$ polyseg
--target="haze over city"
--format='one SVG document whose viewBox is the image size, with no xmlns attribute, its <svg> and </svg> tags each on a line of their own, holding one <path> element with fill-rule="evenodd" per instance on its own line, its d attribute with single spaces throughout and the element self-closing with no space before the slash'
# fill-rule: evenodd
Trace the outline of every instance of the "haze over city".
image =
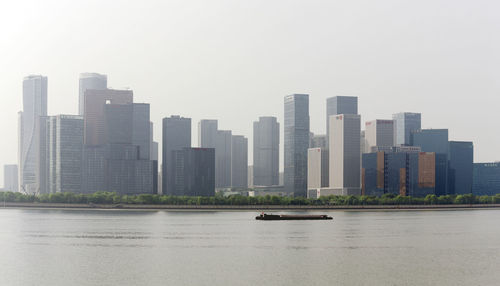
<svg viewBox="0 0 500 286">
<path fill-rule="evenodd" d="M 48 114 L 76 114 L 78 106 L 78 77 L 81 72 L 100 72 L 108 75 L 108 86 L 115 88 L 128 87 L 133 90 L 136 102 L 151 103 L 151 119 L 155 124 L 155 141 L 161 141 L 161 118 L 175 114 L 191 117 L 194 123 L 204 118 L 218 119 L 220 127 L 252 138 L 252 122 L 262 115 L 276 116 L 283 123 L 283 96 L 293 93 L 310 93 L 311 132 L 325 134 L 325 98 L 337 95 L 359 96 L 359 110 L 363 122 L 379 118 L 390 118 L 393 113 L 407 111 L 422 112 L 422 128 L 449 128 L 451 140 L 474 141 L 474 161 L 491 162 L 499 159 L 496 150 L 500 137 L 496 131 L 500 87 L 498 75 L 500 41 L 496 35 L 500 22 L 496 14 L 499 4 L 494 1 L 483 1 L 478 5 L 465 1 L 399 1 L 351 1 L 347 2 L 315 1 L 126 1 L 118 5 L 114 2 L 90 1 L 83 3 L 67 3 L 63 1 L 14 1 L 0 8 L 0 31 L 3 36 L 0 48 L 0 126 L 3 135 L 0 144 L 0 165 L 17 162 L 17 111 L 22 110 L 22 78 L 30 73 L 48 76 Z M 192 128 L 195 143 L 196 128 Z M 252 159 L 250 145 L 249 164 Z"/>
</svg>

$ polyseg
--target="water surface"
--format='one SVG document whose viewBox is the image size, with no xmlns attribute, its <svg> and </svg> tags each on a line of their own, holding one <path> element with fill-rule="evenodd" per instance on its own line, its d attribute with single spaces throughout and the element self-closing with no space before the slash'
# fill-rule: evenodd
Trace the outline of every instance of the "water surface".
<svg viewBox="0 0 500 286">
<path fill-rule="evenodd" d="M 334 221 L 255 221 L 256 212 L 163 211 L 0 209 L 0 285 L 500 285 L 500 210 L 392 211 L 332 211 L 327 213 L 334 217 Z"/>
</svg>

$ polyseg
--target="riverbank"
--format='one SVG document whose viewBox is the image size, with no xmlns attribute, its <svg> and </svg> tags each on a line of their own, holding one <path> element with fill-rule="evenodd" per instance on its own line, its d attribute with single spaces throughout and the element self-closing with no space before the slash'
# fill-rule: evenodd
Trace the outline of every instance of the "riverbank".
<svg viewBox="0 0 500 286">
<path fill-rule="evenodd" d="M 215 211 L 234 210 L 256 211 L 273 210 L 303 211 L 318 210 L 442 210 L 465 209 L 500 209 L 500 204 L 461 204 L 439 205 L 166 205 L 144 204 L 72 204 L 62 203 L 12 202 L 0 203 L 0 209 L 5 208 L 29 208 L 52 209 L 88 209 L 143 210 L 211 210 Z"/>
</svg>

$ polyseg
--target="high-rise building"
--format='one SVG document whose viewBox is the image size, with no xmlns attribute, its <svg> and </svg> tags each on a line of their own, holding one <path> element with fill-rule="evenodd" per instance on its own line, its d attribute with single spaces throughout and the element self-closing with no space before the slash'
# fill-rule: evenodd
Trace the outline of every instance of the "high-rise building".
<svg viewBox="0 0 500 286">
<path fill-rule="evenodd" d="M 16 165 L 4 165 L 4 190 L 13 192 L 17 192 L 19 191 L 18 186 L 18 166 Z"/>
<path fill-rule="evenodd" d="M 217 130 L 216 143 L 215 149 L 216 163 L 216 181 L 215 179 L 216 188 L 226 188 L 231 187 L 231 165 L 232 161 L 231 157 L 232 151 L 231 152 L 232 143 L 232 132 L 228 130 Z"/>
<path fill-rule="evenodd" d="M 173 195 L 174 189 L 173 188 L 174 181 L 172 168 L 174 168 L 174 162 L 173 151 L 180 150 L 191 147 L 191 118 L 186 118 L 178 116 L 173 116 L 169 117 L 163 118 L 162 163 L 162 191 L 164 195 Z"/>
<path fill-rule="evenodd" d="M 150 122 L 150 159 L 156 161 L 158 161 L 159 143 L 154 141 L 154 130 L 153 126 L 154 126 L 153 122 Z"/>
<path fill-rule="evenodd" d="M 327 149 L 329 144 L 328 141 L 330 136 L 329 134 L 330 130 L 329 123 L 330 125 L 329 117 L 333 115 L 348 114 L 358 114 L 358 98 L 354 96 L 337 96 L 333 97 L 327 98 L 326 103 L 326 127 Z"/>
<path fill-rule="evenodd" d="M 493 195 L 500 194 L 500 162 L 492 162 L 490 163 L 473 163 L 473 182 L 472 193 L 479 196 L 484 195 Z"/>
<path fill-rule="evenodd" d="M 410 146 L 416 146 L 421 147 L 422 152 L 434 152 L 440 154 L 448 154 L 448 129 L 419 129 L 411 132 L 411 141 Z"/>
<path fill-rule="evenodd" d="M 31 75 L 24 78 L 23 83 L 23 111 L 19 113 L 19 187 L 21 191 L 32 194 L 37 192 L 38 188 L 36 180 L 37 157 L 40 149 L 36 142 L 37 134 L 36 126 L 39 116 L 47 116 L 47 77 L 39 75 Z"/>
<path fill-rule="evenodd" d="M 47 154 L 48 168 L 46 172 L 47 176 L 47 193 L 67 192 L 82 193 L 83 153 L 83 117 L 71 115 L 50 116 L 47 128 L 48 134 Z"/>
<path fill-rule="evenodd" d="M 171 194 L 179 196 L 215 196 L 215 150 L 212 148 L 184 148 L 181 150 L 176 150 L 172 151 L 173 164 L 172 173 L 174 181 L 172 188 Z"/>
<path fill-rule="evenodd" d="M 472 193 L 473 165 L 473 142 L 454 141 L 450 141 L 448 151 L 449 149 L 448 158 L 449 172 L 448 177 L 449 181 L 448 186 L 450 190 L 450 193 L 457 194 L 467 194 Z"/>
<path fill-rule="evenodd" d="M 361 151 L 360 148 L 360 116 L 353 114 L 343 114 L 330 117 L 329 162 L 329 187 L 336 190 L 340 193 L 345 195 L 356 194 L 360 193 Z"/>
<path fill-rule="evenodd" d="M 231 158 L 231 186 L 235 188 L 247 188 L 248 186 L 248 139 L 241 135 L 232 135 Z"/>
<path fill-rule="evenodd" d="M 377 120 L 370 121 L 365 123 L 365 131 L 364 135 L 365 143 L 364 153 L 370 153 L 372 147 L 379 146 L 394 146 L 394 124 L 393 120 L 381 120 L 377 119 Z"/>
<path fill-rule="evenodd" d="M 149 104 L 133 104 L 133 92 L 129 90 L 102 90 L 86 89 L 84 98 L 85 106 L 84 112 L 83 191 L 88 193 L 105 190 L 125 194 L 157 193 L 157 177 L 158 165 L 156 161 L 149 160 L 150 137 L 149 122 Z M 134 130 L 138 128 L 146 130 Z"/>
<path fill-rule="evenodd" d="M 150 156 L 151 150 L 151 125 L 149 120 L 150 118 L 150 104 L 144 103 L 134 103 L 132 112 L 133 112 L 132 144 L 139 146 L 139 158 L 145 160 L 152 160 Z"/>
<path fill-rule="evenodd" d="M 85 106 L 84 111 L 84 145 L 101 145 L 106 144 L 106 123 L 105 125 L 106 120 L 104 115 L 105 105 L 124 105 L 133 103 L 133 90 L 114 90 L 110 89 L 100 90 L 88 89 L 85 91 L 84 102 Z M 127 127 L 131 129 L 132 124 Z"/>
<path fill-rule="evenodd" d="M 260 186 L 270 186 L 279 184 L 279 140 L 280 142 L 279 126 L 276 117 L 259 117 L 259 121 L 253 122 L 253 185 Z"/>
<path fill-rule="evenodd" d="M 307 152 L 309 144 L 310 121 L 309 114 L 309 94 L 294 94 L 285 96 L 284 101 L 284 181 L 285 191 L 296 196 L 306 197 L 307 193 Z"/>
<path fill-rule="evenodd" d="M 218 125 L 218 121 L 216 120 L 210 120 L 204 119 L 206 120 L 201 120 L 198 124 L 198 146 L 202 148 L 215 148 L 217 135 Z"/>
<path fill-rule="evenodd" d="M 315 135 L 311 138 L 310 147 L 311 148 L 319 148 L 328 149 L 327 144 L 328 140 L 326 135 Z"/>
<path fill-rule="evenodd" d="M 411 145 L 411 132 L 421 129 L 421 114 L 419 113 L 402 112 L 402 113 L 393 114 L 394 126 L 394 145 Z"/>
<path fill-rule="evenodd" d="M 49 182 L 50 152 L 50 134 L 51 136 L 50 124 L 51 116 L 39 116 L 36 121 L 36 128 L 35 143 L 38 149 L 37 153 L 35 174 L 36 180 L 36 194 L 45 194 L 50 192 L 49 186 L 50 180 Z"/>
<path fill-rule="evenodd" d="M 436 180 L 440 163 L 434 152 L 421 152 L 417 149 L 403 148 L 393 147 L 383 151 L 368 153 L 363 154 L 362 173 L 362 195 L 375 195 L 392 194 L 406 196 L 423 197 L 429 194 L 435 194 L 436 190 Z"/>
<path fill-rule="evenodd" d="M 84 102 L 85 91 L 89 89 L 99 90 L 103 90 L 107 89 L 107 76 L 102 74 L 94 73 L 81 73 L 79 79 L 79 109 L 78 107 L 79 112 L 78 114 L 82 116 L 84 115 L 84 111 L 85 101 Z"/>
<path fill-rule="evenodd" d="M 436 159 L 439 164 L 436 167 L 436 180 L 435 195 L 444 195 L 449 194 L 448 183 L 448 158 L 448 129 L 419 129 L 411 132 L 410 140 L 412 146 L 420 147 L 423 152 L 432 152 L 436 153 Z"/>
<path fill-rule="evenodd" d="M 329 157 L 329 151 L 324 148 L 308 148 L 308 174 L 307 178 L 308 190 L 315 190 L 321 188 L 325 188 L 329 186 L 329 169 L 328 171 L 329 163 L 328 165 Z"/>
</svg>

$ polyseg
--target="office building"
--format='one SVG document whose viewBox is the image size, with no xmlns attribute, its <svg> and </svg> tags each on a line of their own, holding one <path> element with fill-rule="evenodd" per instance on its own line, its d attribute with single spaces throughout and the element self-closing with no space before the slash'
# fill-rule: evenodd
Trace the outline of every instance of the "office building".
<svg viewBox="0 0 500 286">
<path fill-rule="evenodd" d="M 149 156 L 151 160 L 158 161 L 159 157 L 158 159 L 159 153 L 158 155 L 159 150 L 159 146 L 158 142 L 154 141 L 154 130 L 153 126 L 154 126 L 153 122 L 150 122 L 150 141 L 149 139 L 150 145 L 150 156 Z"/>
<path fill-rule="evenodd" d="M 324 148 L 308 148 L 308 173 L 307 180 L 308 190 L 315 190 L 321 188 L 327 188 L 329 185 L 329 163 L 328 165 L 329 157 L 328 150 Z"/>
<path fill-rule="evenodd" d="M 202 148 L 215 148 L 216 145 L 218 125 L 218 121 L 216 120 L 210 120 L 204 119 L 206 120 L 201 120 L 198 124 L 198 146 Z"/>
<path fill-rule="evenodd" d="M 305 94 L 294 94 L 285 96 L 284 101 L 284 181 L 285 191 L 296 196 L 306 197 L 307 193 L 307 152 L 309 144 L 310 121 L 309 116 L 309 95 Z"/>
<path fill-rule="evenodd" d="M 133 90 L 114 90 L 110 89 L 100 90 L 87 89 L 85 92 L 84 101 L 85 108 L 84 109 L 84 145 L 101 145 L 106 144 L 106 123 L 105 125 L 106 120 L 104 115 L 105 105 L 125 105 L 133 103 Z M 131 129 L 132 124 L 127 127 Z"/>
<path fill-rule="evenodd" d="M 362 194 L 380 196 L 384 194 L 391 194 L 404 196 L 423 197 L 429 194 L 435 194 L 436 190 L 436 179 L 442 164 L 433 152 L 420 152 L 415 149 L 396 149 L 362 154 Z"/>
<path fill-rule="evenodd" d="M 393 114 L 394 128 L 394 145 L 411 145 L 411 132 L 421 129 L 421 114 L 419 113 L 402 112 L 402 113 Z"/>
<path fill-rule="evenodd" d="M 38 148 L 37 152 L 35 173 L 36 181 L 36 194 L 46 194 L 50 192 L 49 185 L 49 181 L 50 151 L 50 137 L 51 133 L 50 124 L 51 116 L 39 116 L 36 121 L 36 125 L 35 144 Z"/>
<path fill-rule="evenodd" d="M 143 160 L 154 160 L 150 158 L 151 152 L 150 148 L 152 143 L 151 138 L 151 131 L 150 112 L 150 104 L 144 103 L 133 103 L 132 108 L 133 117 L 132 140 L 132 144 L 139 146 L 139 158 Z"/>
<path fill-rule="evenodd" d="M 330 130 L 329 123 L 330 125 L 329 117 L 334 115 L 347 114 L 358 114 L 358 98 L 354 96 L 337 96 L 333 97 L 327 98 L 326 103 L 326 132 L 327 148 L 329 148 L 329 144 L 328 142 L 330 135 Z"/>
<path fill-rule="evenodd" d="M 31 75 L 24 78 L 23 83 L 23 111 L 19 113 L 19 159 L 19 185 L 20 191 L 31 194 L 37 193 L 38 187 L 36 180 L 37 158 L 40 149 L 36 141 L 38 131 L 36 129 L 38 117 L 47 115 L 47 77 L 39 75 Z"/>
<path fill-rule="evenodd" d="M 178 116 L 173 116 L 164 118 L 163 119 L 162 162 L 163 166 L 162 171 L 162 191 L 164 195 L 173 195 L 173 184 L 174 182 L 172 169 L 174 165 L 173 151 L 180 150 L 191 147 L 191 119 Z"/>
<path fill-rule="evenodd" d="M 473 182 L 472 193 L 477 196 L 486 195 L 492 196 L 500 193 L 500 162 L 493 162 L 491 163 L 473 163 Z"/>
<path fill-rule="evenodd" d="M 215 147 L 216 165 L 216 173 L 215 171 L 216 178 L 215 180 L 216 188 L 226 188 L 231 187 L 231 165 L 232 161 L 231 157 L 232 151 L 231 152 L 232 144 L 232 132 L 228 130 L 217 130 L 216 143 Z"/>
<path fill-rule="evenodd" d="M 18 165 L 4 165 L 4 190 L 13 192 L 17 192 L 19 191 L 18 184 Z"/>
<path fill-rule="evenodd" d="M 279 147 L 280 135 L 279 124 L 277 121 L 276 117 L 259 117 L 259 121 L 253 123 L 253 185 L 260 186 L 270 186 L 279 184 Z"/>
<path fill-rule="evenodd" d="M 447 165 L 448 149 L 448 129 L 419 129 L 411 132 L 410 140 L 412 146 L 420 147 L 422 152 L 432 152 L 436 153 L 437 161 L 444 165 L 442 166 L 438 166 L 436 170 L 436 188 L 435 195 L 444 195 L 449 194 L 448 183 L 448 169 Z"/>
<path fill-rule="evenodd" d="M 246 137 L 239 135 L 232 135 L 231 158 L 231 187 L 236 188 L 248 188 L 248 140 Z"/>
<path fill-rule="evenodd" d="M 254 187 L 254 173 L 253 166 L 251 165 L 249 166 L 248 167 L 248 187 L 250 188 Z"/>
<path fill-rule="evenodd" d="M 381 146 L 394 146 L 394 124 L 393 120 L 382 120 L 379 119 L 371 121 L 365 123 L 364 140 L 364 153 L 370 153 L 372 147 Z"/>
<path fill-rule="evenodd" d="M 467 194 L 472 193 L 473 160 L 473 142 L 451 141 L 450 140 L 448 150 L 448 163 L 449 167 L 448 182 L 448 186 L 451 194 Z"/>
<path fill-rule="evenodd" d="M 358 194 L 360 191 L 360 175 L 361 167 L 360 136 L 361 132 L 360 127 L 360 116 L 352 114 L 343 114 L 330 117 L 329 162 L 329 187 L 340 191 L 344 194 Z"/>
<path fill-rule="evenodd" d="M 174 162 L 172 172 L 174 182 L 172 185 L 172 190 L 170 194 L 180 196 L 203 196 L 207 197 L 215 195 L 215 150 L 212 148 L 184 148 L 181 150 L 176 150 L 172 151 L 172 156 Z"/>
<path fill-rule="evenodd" d="M 72 115 L 49 116 L 47 128 L 47 159 L 46 184 L 45 193 L 71 192 L 76 193 L 82 193 L 83 153 L 83 140 L 84 128 L 83 117 Z"/>
<path fill-rule="evenodd" d="M 97 90 L 103 90 L 107 89 L 107 76 L 102 74 L 94 73 L 81 73 L 79 79 L 79 104 L 78 108 L 79 112 L 78 115 L 84 116 L 84 110 L 85 102 L 84 98 L 86 90 L 90 89 Z"/>
<path fill-rule="evenodd" d="M 328 149 L 327 142 L 328 142 L 327 137 L 326 135 L 313 135 L 310 142 L 310 147 L 308 148 L 319 148 Z"/>
</svg>

